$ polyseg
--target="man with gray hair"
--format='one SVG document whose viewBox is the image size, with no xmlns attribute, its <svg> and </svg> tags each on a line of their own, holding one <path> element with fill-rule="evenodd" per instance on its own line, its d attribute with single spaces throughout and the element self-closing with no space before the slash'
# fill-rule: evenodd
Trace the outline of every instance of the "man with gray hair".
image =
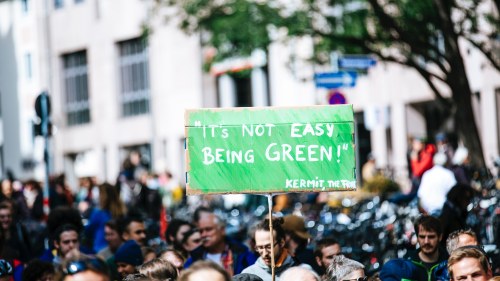
<svg viewBox="0 0 500 281">
<path fill-rule="evenodd" d="M 476 246 L 479 244 L 478 242 L 476 233 L 470 229 L 461 229 L 451 233 L 448 237 L 446 241 L 446 248 L 449 254 L 450 254 L 456 249 L 460 247 L 467 246 Z"/>
<path fill-rule="evenodd" d="M 469 229 L 461 229 L 451 233 L 448 237 L 446 241 L 446 248 L 449 254 L 451 255 L 453 251 L 461 247 L 468 246 L 478 246 L 477 236 L 473 230 Z M 435 275 L 438 280 L 450 280 L 450 276 L 448 270 L 448 260 L 444 260 L 436 267 L 434 276 Z"/>
<path fill-rule="evenodd" d="M 300 266 L 296 266 L 288 269 L 281 274 L 280 278 L 281 280 L 292 281 L 321 281 L 320 277 L 317 273 L 312 270 L 305 267 Z"/>
<path fill-rule="evenodd" d="M 354 260 L 347 258 L 343 255 L 339 255 L 334 257 L 332 262 L 328 268 L 326 273 L 326 277 L 325 281 L 334 281 L 351 280 L 366 281 L 367 278 L 364 272 L 364 265 Z"/>
<path fill-rule="evenodd" d="M 202 241 L 202 245 L 191 252 L 191 256 L 186 262 L 184 266 L 186 269 L 193 263 L 199 260 L 210 260 L 221 266 L 231 276 L 238 274 L 245 268 L 255 263 L 257 258 L 246 246 L 239 242 L 231 239 L 226 236 L 224 221 L 209 209 L 202 208 L 195 211 L 195 223 L 200 233 Z"/>
</svg>

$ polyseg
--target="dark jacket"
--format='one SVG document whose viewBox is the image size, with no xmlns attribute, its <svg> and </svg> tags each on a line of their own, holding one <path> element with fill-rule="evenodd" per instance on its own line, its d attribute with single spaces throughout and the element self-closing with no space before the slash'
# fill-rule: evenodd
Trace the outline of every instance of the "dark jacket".
<svg viewBox="0 0 500 281">
<path fill-rule="evenodd" d="M 407 257 L 417 268 L 417 273 L 419 277 L 418 280 L 425 281 L 425 280 L 430 281 L 437 281 L 436 277 L 436 271 L 440 266 L 441 262 L 447 261 L 448 255 L 445 249 L 439 247 L 439 255 L 438 260 L 434 263 L 426 265 L 420 258 L 418 255 L 419 251 L 415 251 L 409 254 Z"/>
<path fill-rule="evenodd" d="M 313 270 L 319 274 L 323 273 L 321 269 L 318 265 L 315 259 L 313 251 L 307 248 L 303 247 L 304 248 L 300 248 L 296 249 L 295 254 L 295 259 L 301 264 L 308 264 Z"/>
<path fill-rule="evenodd" d="M 449 261 L 445 260 L 438 264 L 438 265 L 433 272 L 433 278 L 438 281 L 446 281 L 450 280 L 450 278 L 448 270 L 448 262 Z"/>
<path fill-rule="evenodd" d="M 234 274 L 238 274 L 242 272 L 242 270 L 251 265 L 254 264 L 257 258 L 246 246 L 241 243 L 226 237 L 225 242 L 229 247 L 232 252 L 233 258 L 233 266 Z M 192 264 L 197 261 L 206 259 L 207 251 L 202 245 L 194 250 L 190 253 L 191 257 L 190 256 L 184 265 L 185 268 L 187 268 Z"/>
</svg>

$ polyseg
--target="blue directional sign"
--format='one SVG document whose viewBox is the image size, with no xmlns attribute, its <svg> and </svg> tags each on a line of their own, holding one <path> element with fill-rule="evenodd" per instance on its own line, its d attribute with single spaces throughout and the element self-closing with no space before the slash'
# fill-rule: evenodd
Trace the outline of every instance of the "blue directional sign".
<svg viewBox="0 0 500 281">
<path fill-rule="evenodd" d="M 354 87 L 356 83 L 357 73 L 350 71 L 343 71 L 339 72 L 335 72 L 319 73 L 315 74 L 315 81 L 316 87 L 321 88 L 333 89 L 337 88 L 348 87 Z"/>
<path fill-rule="evenodd" d="M 354 69 L 367 69 L 376 65 L 376 61 L 373 57 L 367 56 L 344 56 L 346 57 L 339 58 L 338 64 L 339 63 L 339 68 Z"/>
</svg>

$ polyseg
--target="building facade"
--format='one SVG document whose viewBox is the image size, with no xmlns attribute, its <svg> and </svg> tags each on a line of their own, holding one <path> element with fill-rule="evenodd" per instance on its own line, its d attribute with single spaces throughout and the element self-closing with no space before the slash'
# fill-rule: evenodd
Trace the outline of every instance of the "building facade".
<svg viewBox="0 0 500 281">
<path fill-rule="evenodd" d="M 0 85 L 3 134 L 1 154 L 3 177 L 7 168 L 24 177 L 43 177 L 43 140 L 33 135 L 32 124 L 35 117 L 33 106 L 36 96 L 43 90 L 49 90 L 52 104 L 51 120 L 55 127 L 51 142 L 51 171 L 65 173 L 74 187 L 78 178 L 92 176 L 101 181 L 115 181 L 123 161 L 131 151 L 140 151 L 144 165 L 154 171 L 170 170 L 179 181 L 184 181 L 184 110 L 188 108 L 250 106 L 301 106 L 328 103 L 329 91 L 315 88 L 313 77 L 315 72 L 330 70 L 316 68 L 305 62 L 313 50 L 310 39 L 289 40 L 287 44 L 272 44 L 267 55 L 257 50 L 251 58 L 219 64 L 216 73 L 203 73 L 202 64 L 207 50 L 201 49 L 199 35 L 188 36 L 176 28 L 175 21 L 165 22 L 161 13 L 154 9 L 154 1 L 132 0 L 54 0 L 32 1 L 0 1 Z M 338 89 L 355 108 L 357 123 L 357 161 L 360 168 L 368 153 L 372 151 L 380 168 L 390 167 L 396 179 L 403 181 L 407 176 L 406 154 L 408 147 L 407 139 L 409 135 L 428 136 L 439 131 L 454 132 L 452 127 L 432 127 L 434 118 L 442 118 L 431 90 L 415 71 L 399 65 L 379 62 L 356 80 L 355 88 Z M 475 96 L 473 101 L 488 165 L 493 168 L 492 161 L 499 153 L 499 132 L 500 76 L 481 54 L 462 42 L 468 73 Z M 247 75 L 235 75 L 235 69 L 247 71 Z"/>
</svg>

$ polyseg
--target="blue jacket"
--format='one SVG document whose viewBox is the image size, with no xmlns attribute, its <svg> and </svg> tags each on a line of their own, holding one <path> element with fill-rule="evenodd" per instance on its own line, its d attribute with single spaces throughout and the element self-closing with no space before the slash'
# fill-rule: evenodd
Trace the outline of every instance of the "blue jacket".
<svg viewBox="0 0 500 281">
<path fill-rule="evenodd" d="M 232 239 L 226 237 L 225 242 L 229 247 L 232 252 L 233 258 L 233 266 L 234 274 L 239 274 L 247 267 L 254 264 L 258 257 L 253 253 L 243 244 Z M 202 245 L 191 252 L 190 256 L 184 265 L 185 268 L 187 268 L 192 264 L 197 261 L 206 259 L 207 251 Z"/>
<path fill-rule="evenodd" d="M 89 221 L 85 228 L 85 233 L 88 239 L 91 239 L 92 243 L 92 250 L 97 253 L 108 245 L 107 241 L 105 239 L 105 225 L 111 218 L 111 214 L 109 211 L 96 208 L 92 212 L 90 216 Z"/>
</svg>

